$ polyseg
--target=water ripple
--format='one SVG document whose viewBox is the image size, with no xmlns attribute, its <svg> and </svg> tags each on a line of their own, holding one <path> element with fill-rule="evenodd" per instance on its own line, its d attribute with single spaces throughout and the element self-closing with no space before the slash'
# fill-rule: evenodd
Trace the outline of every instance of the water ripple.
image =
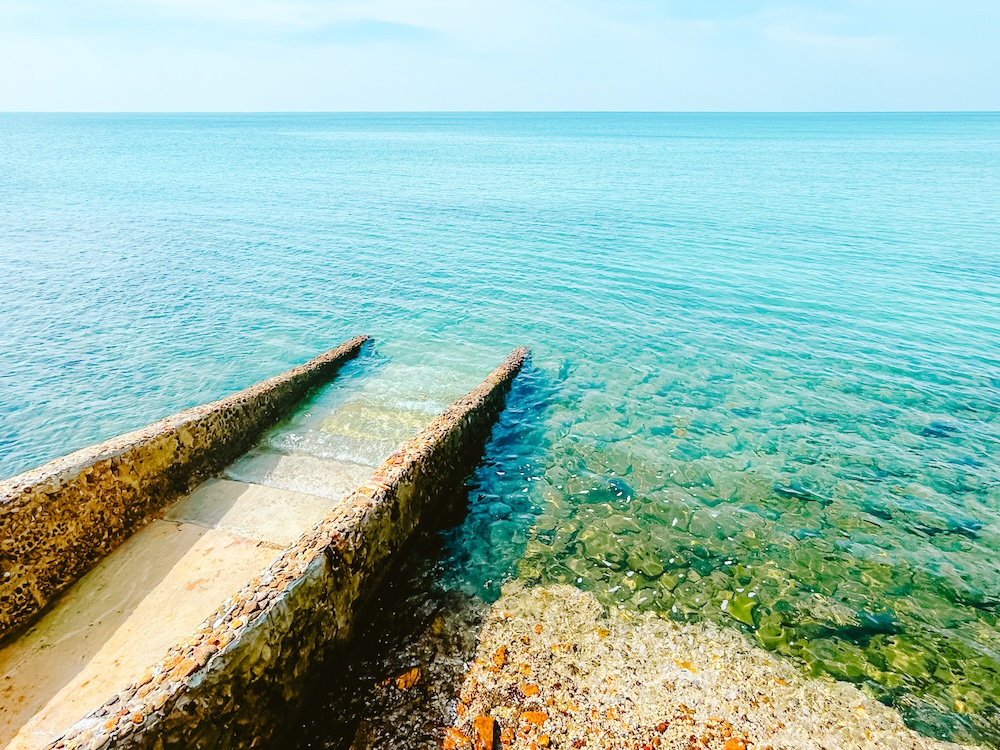
<svg viewBox="0 0 1000 750">
<path fill-rule="evenodd" d="M 136 116 L 2 116 L 0 130 L 0 475 L 10 475 L 71 450 L 248 385 L 359 332 L 376 336 L 381 355 L 398 365 L 481 375 L 516 344 L 532 344 L 536 356 L 470 493 L 470 518 L 450 533 L 452 585 L 489 597 L 506 576 L 577 583 L 610 604 L 728 623 L 815 672 L 855 681 L 905 712 L 912 725 L 938 736 L 1000 738 L 1000 600 L 1000 467 L 1000 118 L 994 115 Z"/>
</svg>

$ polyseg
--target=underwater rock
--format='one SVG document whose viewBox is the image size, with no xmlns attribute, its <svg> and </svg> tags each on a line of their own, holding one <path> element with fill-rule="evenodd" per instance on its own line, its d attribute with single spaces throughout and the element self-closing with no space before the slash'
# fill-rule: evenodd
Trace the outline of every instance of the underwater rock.
<svg viewBox="0 0 1000 750">
<path fill-rule="evenodd" d="M 898 673 L 904 674 L 921 681 L 928 681 L 936 669 L 936 661 L 925 650 L 904 635 L 887 636 L 883 652 L 887 667 Z"/>
<path fill-rule="evenodd" d="M 745 593 L 737 593 L 729 602 L 727 610 L 727 614 L 734 619 L 749 626 L 754 626 L 753 610 L 759 605 L 759 601 Z"/>
<path fill-rule="evenodd" d="M 497 519 L 504 519 L 510 516 L 512 512 L 512 508 L 505 503 L 498 501 L 489 504 L 488 509 L 489 515 Z"/>
<path fill-rule="evenodd" d="M 623 480 L 619 478 L 611 478 L 606 481 L 611 492 L 618 497 L 623 497 L 629 499 L 635 496 L 634 490 Z"/>
<path fill-rule="evenodd" d="M 843 641 L 817 638 L 809 640 L 805 643 L 800 653 L 802 658 L 811 666 L 813 674 L 819 676 L 823 671 L 838 679 L 854 682 L 864 681 L 877 671 L 869 663 L 860 649 Z"/>
<path fill-rule="evenodd" d="M 645 576 L 652 579 L 658 578 L 664 571 L 664 567 L 655 552 L 647 547 L 643 546 L 638 546 L 630 549 L 627 559 L 627 564 L 630 569 L 640 572 Z"/>
<path fill-rule="evenodd" d="M 593 527 L 589 527 L 580 532 L 577 538 L 583 543 L 585 557 L 598 562 L 607 564 L 614 569 L 621 569 L 626 559 L 626 555 L 619 541 L 608 531 Z"/>
<path fill-rule="evenodd" d="M 816 493 L 796 483 L 785 484 L 777 483 L 772 487 L 779 496 L 801 500 L 818 502 L 822 504 L 827 504 L 831 502 L 831 499 Z"/>
</svg>

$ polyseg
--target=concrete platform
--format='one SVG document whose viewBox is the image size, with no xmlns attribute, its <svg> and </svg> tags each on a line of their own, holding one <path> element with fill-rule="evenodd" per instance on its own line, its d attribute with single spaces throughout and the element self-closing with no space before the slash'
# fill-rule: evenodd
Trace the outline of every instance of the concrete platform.
<svg viewBox="0 0 1000 750">
<path fill-rule="evenodd" d="M 0 652 L 0 746 L 19 749 L 44 747 L 82 716 L 140 674 L 190 633 L 224 601 L 264 568 L 281 552 L 279 546 L 192 524 L 155 520 L 138 532 L 73 586 L 34 626 Z"/>
<path fill-rule="evenodd" d="M 336 503 L 370 475 L 371 468 L 353 466 L 340 475 L 336 465 L 326 462 L 324 475 L 312 475 L 328 482 L 328 493 L 337 497 L 303 494 L 273 487 L 221 479 L 210 480 L 166 510 L 162 520 L 153 520 L 77 582 L 34 626 L 0 651 L 0 746 L 13 750 L 27 750 L 46 746 L 79 718 L 137 677 L 196 629 L 224 601 L 270 564 L 282 550 L 323 518 Z"/>
<path fill-rule="evenodd" d="M 238 591 L 373 474 L 374 468 L 429 423 L 445 404 L 434 401 L 414 372 L 388 368 L 324 409 L 309 407 L 272 430 L 258 447 L 232 464 L 222 478 L 209 480 L 171 506 L 128 539 L 53 603 L 34 625 L 0 650 L 0 749 L 31 750 L 47 746 L 80 719 L 163 658 L 169 649 L 189 637 L 223 602 Z"/>
</svg>

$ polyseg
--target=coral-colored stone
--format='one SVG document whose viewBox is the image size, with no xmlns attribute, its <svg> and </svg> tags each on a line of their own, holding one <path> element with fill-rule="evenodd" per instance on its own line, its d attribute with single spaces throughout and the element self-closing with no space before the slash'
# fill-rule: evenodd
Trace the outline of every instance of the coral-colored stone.
<svg viewBox="0 0 1000 750">
<path fill-rule="evenodd" d="M 475 718 L 473 722 L 473 748 L 476 750 L 494 750 L 494 740 L 496 727 L 496 723 L 493 717 L 486 715 L 480 715 Z"/>
<path fill-rule="evenodd" d="M 471 739 L 464 733 L 454 727 L 450 727 L 445 730 L 445 734 L 442 746 L 444 750 L 459 750 L 471 747 Z"/>
<path fill-rule="evenodd" d="M 421 671 L 419 667 L 415 667 L 395 677 L 393 682 L 398 690 L 406 690 L 414 686 L 421 678 Z"/>
<path fill-rule="evenodd" d="M 527 711 L 520 714 L 520 719 L 522 723 L 528 724 L 540 727 L 542 725 L 549 719 L 546 713 L 538 711 Z"/>
<path fill-rule="evenodd" d="M 496 650 L 492 656 L 492 660 L 495 670 L 498 670 L 502 668 L 506 662 L 507 654 L 507 646 L 502 646 Z"/>
</svg>

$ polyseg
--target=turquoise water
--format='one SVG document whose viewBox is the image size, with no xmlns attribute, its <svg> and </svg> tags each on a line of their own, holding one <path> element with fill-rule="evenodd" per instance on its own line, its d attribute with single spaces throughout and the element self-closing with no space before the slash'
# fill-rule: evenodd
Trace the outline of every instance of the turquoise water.
<svg viewBox="0 0 1000 750">
<path fill-rule="evenodd" d="M 573 582 L 615 606 L 723 621 L 814 672 L 856 682 L 901 710 L 914 727 L 939 737 L 1000 738 L 1000 236 L 1000 115 L 661 115 L 15 116 L 0 117 L 0 477 L 243 386 L 360 332 L 374 335 L 383 360 L 478 378 L 515 345 L 529 344 L 536 354 L 505 425 L 473 482 L 468 520 L 446 534 L 456 573 L 444 584 L 491 597 L 506 577 Z"/>
</svg>

